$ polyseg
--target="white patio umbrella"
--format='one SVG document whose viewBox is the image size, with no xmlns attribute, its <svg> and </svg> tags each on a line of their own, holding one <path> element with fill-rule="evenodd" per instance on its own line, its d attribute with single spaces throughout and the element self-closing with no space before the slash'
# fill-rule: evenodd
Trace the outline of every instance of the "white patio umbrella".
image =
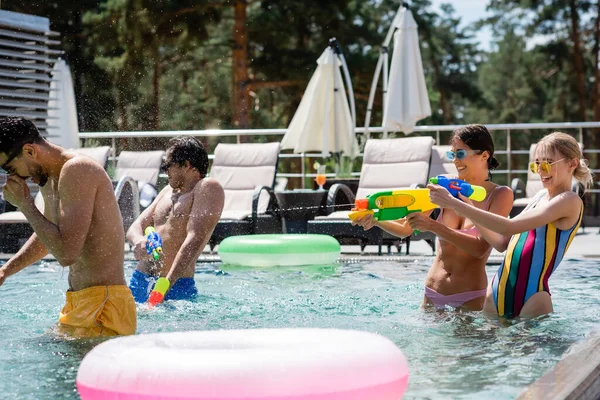
<svg viewBox="0 0 600 400">
<path fill-rule="evenodd" d="M 318 65 L 304 93 L 303 97 L 282 141 L 282 149 L 292 149 L 297 153 L 312 151 L 321 151 L 324 158 L 331 153 L 338 153 L 342 152 L 346 155 L 352 156 L 357 149 L 355 134 L 354 99 L 345 61 L 336 41 L 332 39 L 329 46 L 316 61 Z M 352 112 L 351 112 L 342 77 L 340 67 L 344 69 L 347 84 L 349 89 Z"/>
<path fill-rule="evenodd" d="M 388 131 L 401 131 L 407 134 L 412 132 L 418 121 L 431 115 L 431 110 L 423 70 L 418 35 L 418 27 L 409 9 L 403 4 L 398 11 L 383 44 L 372 85 L 368 103 L 365 126 L 365 132 L 368 138 L 369 127 L 374 96 L 380 72 L 383 66 L 383 98 L 384 114 L 382 124 L 385 138 Z M 388 80 L 388 46 L 393 35 L 394 41 L 392 59 Z"/>
<path fill-rule="evenodd" d="M 73 84 L 70 69 L 64 60 L 59 60 L 54 66 L 52 73 L 53 80 L 51 84 L 51 88 L 49 104 L 48 118 L 47 122 L 49 126 L 47 130 L 50 142 L 65 148 L 79 148 L 79 132 L 77 116 L 77 112 Z"/>
</svg>

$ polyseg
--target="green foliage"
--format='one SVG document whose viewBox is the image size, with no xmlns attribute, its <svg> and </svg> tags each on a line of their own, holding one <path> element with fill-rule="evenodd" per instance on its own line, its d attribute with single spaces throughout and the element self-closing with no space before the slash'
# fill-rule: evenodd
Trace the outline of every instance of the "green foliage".
<svg viewBox="0 0 600 400">
<path fill-rule="evenodd" d="M 81 127 L 83 131 L 232 128 L 232 61 L 234 0 L 197 1 L 193 0 L 113 0 L 66 2 L 49 1 L 26 4 L 20 1 L 5 0 L 4 9 L 50 17 L 52 29 L 61 33 L 65 56 L 73 71 Z M 443 5 L 440 12 L 433 8 L 431 0 L 411 0 L 409 5 L 419 26 L 421 52 L 433 115 L 419 124 L 538 122 L 580 119 L 580 94 L 573 65 L 572 16 L 578 16 L 585 93 L 594 91 L 594 64 L 596 57 L 594 25 L 598 3 L 587 0 L 568 2 L 556 0 L 488 0 L 491 18 L 464 28 L 450 4 Z M 251 126 L 257 128 L 280 128 L 288 125 L 300 101 L 320 55 L 332 36 L 338 39 L 348 64 L 355 93 L 358 127 L 363 125 L 369 91 L 381 45 L 399 6 L 398 0 L 256 0 L 247 2 L 248 58 Z M 474 38 L 474 31 L 484 25 L 491 26 L 496 41 L 492 51 L 484 53 Z M 373 108 L 372 126 L 380 124 L 382 111 L 380 85 Z M 587 118 L 594 116 L 595 95 L 585 95 Z M 528 46 L 532 39 L 546 34 L 545 40 Z"/>
</svg>

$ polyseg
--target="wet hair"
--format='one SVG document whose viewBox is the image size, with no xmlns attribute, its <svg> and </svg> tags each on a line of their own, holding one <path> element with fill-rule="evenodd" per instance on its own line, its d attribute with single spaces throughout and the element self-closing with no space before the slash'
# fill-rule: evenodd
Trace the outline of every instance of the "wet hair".
<svg viewBox="0 0 600 400">
<path fill-rule="evenodd" d="M 493 170 L 498 168 L 500 164 L 494 156 L 494 143 L 491 135 L 487 128 L 484 125 L 474 124 L 465 126 L 454 131 L 450 143 L 456 139 L 459 139 L 465 143 L 471 150 L 477 150 L 481 153 L 485 151 L 489 152 L 489 157 L 487 160 L 488 166 L 488 170 Z"/>
<path fill-rule="evenodd" d="M 554 132 L 545 136 L 537 143 L 536 152 L 539 150 L 544 150 L 548 152 L 556 152 L 560 154 L 565 158 L 569 160 L 576 159 L 579 161 L 577 166 L 573 173 L 574 179 L 582 184 L 585 189 L 589 189 L 593 184 L 593 175 L 588 165 L 587 160 L 583 159 L 583 154 L 579 143 L 571 136 L 562 132 Z"/>
<path fill-rule="evenodd" d="M 33 122 L 21 117 L 0 117 L 0 153 L 6 154 L 9 159 L 17 155 L 21 152 L 23 145 L 34 143 L 41 143 L 44 139 Z"/>
<path fill-rule="evenodd" d="M 184 165 L 185 161 L 188 161 L 192 167 L 198 170 L 203 177 L 207 175 L 209 163 L 207 152 L 202 143 L 195 138 L 190 136 L 182 136 L 171 139 L 169 143 L 171 145 L 167 150 L 167 157 L 163 166 L 164 170 L 170 166 L 176 164 L 182 166 Z"/>
</svg>

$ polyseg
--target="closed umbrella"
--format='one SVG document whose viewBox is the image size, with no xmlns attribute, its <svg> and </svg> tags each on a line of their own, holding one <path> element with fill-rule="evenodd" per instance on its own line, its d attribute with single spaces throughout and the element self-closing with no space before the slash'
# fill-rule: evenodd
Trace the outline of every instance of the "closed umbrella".
<svg viewBox="0 0 600 400">
<path fill-rule="evenodd" d="M 352 108 L 354 108 L 352 90 L 343 56 L 337 46 L 337 42 L 333 39 L 328 47 L 317 60 L 317 67 L 304 93 L 303 97 L 282 141 L 282 149 L 292 149 L 297 153 L 312 151 L 321 151 L 324 158 L 331 153 L 344 153 L 352 156 L 356 150 L 354 114 L 350 109 L 340 68 L 344 68 L 349 89 Z"/>
<path fill-rule="evenodd" d="M 73 84 L 70 69 L 67 65 L 64 60 L 59 60 L 55 65 L 52 72 L 53 80 L 51 84 L 51 100 L 49 100 L 48 123 L 49 126 L 47 130 L 50 142 L 65 148 L 79 148 L 79 132 L 77 116 L 77 112 Z"/>
<path fill-rule="evenodd" d="M 382 125 L 385 138 L 388 131 L 401 131 L 407 134 L 412 132 L 418 121 L 431 115 L 431 110 L 423 71 L 421 55 L 419 47 L 418 28 L 411 12 L 404 3 L 398 11 L 382 47 L 382 51 L 377 65 L 368 104 L 365 128 L 367 135 L 371 116 L 371 109 L 380 71 L 383 66 L 383 97 L 384 113 Z M 391 65 L 388 78 L 388 46 L 393 36 L 394 42 Z"/>
</svg>

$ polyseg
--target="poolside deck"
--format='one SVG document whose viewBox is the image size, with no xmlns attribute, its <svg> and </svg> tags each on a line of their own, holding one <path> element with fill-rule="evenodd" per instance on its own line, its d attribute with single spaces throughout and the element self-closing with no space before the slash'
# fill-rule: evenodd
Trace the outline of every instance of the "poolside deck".
<svg viewBox="0 0 600 400">
<path fill-rule="evenodd" d="M 433 256 L 431 248 L 424 241 L 411 242 L 409 257 L 404 255 L 404 247 L 400 254 L 395 251 L 390 255 L 377 256 L 377 246 L 369 246 L 365 249 L 365 253 L 361 255 L 360 250 L 358 246 L 342 246 L 342 259 L 351 259 L 356 258 L 363 259 L 367 258 L 379 259 L 383 258 L 392 259 L 400 261 L 411 261 L 429 258 Z M 600 264 L 600 229 L 596 226 L 592 226 L 578 231 L 566 255 L 569 258 L 597 258 Z M 493 249 L 487 264 L 499 264 L 502 260 L 503 255 Z"/>
<path fill-rule="evenodd" d="M 342 250 L 341 261 L 345 262 L 380 261 L 392 261 L 407 262 L 422 261 L 426 262 L 432 258 L 433 254 L 432 250 L 425 241 L 412 241 L 410 247 L 410 255 L 405 255 L 405 249 L 403 246 L 400 253 L 393 247 L 391 254 L 387 254 L 387 248 L 383 249 L 384 254 L 380 256 L 377 254 L 378 250 L 378 246 L 367 246 L 361 255 L 360 246 L 342 246 Z M 567 253 L 567 258 L 597 258 L 600 264 L 600 229 L 597 227 L 587 227 L 577 233 Z M 212 255 L 207 247 L 200 257 L 200 261 L 209 262 L 219 262 L 218 249 Z M 487 264 L 493 265 L 500 264 L 504 255 L 493 249 Z M 127 253 L 126 257 L 131 255 Z"/>
<path fill-rule="evenodd" d="M 426 261 L 432 258 L 433 254 L 431 248 L 427 245 L 425 241 L 413 241 L 411 245 L 410 255 L 405 255 L 405 249 L 403 246 L 399 254 L 394 247 L 391 254 L 386 254 L 387 248 L 383 248 L 384 254 L 380 256 L 376 254 L 378 250 L 377 246 L 367 246 L 365 250 L 361 255 L 360 246 L 342 246 L 342 250 L 341 261 L 345 262 L 378 261 L 396 261 L 403 262 Z M 579 231 L 576 235 L 567 253 L 567 258 L 597 258 L 600 263 L 600 228 L 592 226 Z M 199 262 L 221 262 L 218 253 L 218 247 L 211 253 L 208 245 L 199 258 Z M 488 261 L 489 265 L 499 264 L 502 259 L 502 254 L 493 250 Z M 133 254 L 126 245 L 125 260 L 133 260 Z M 4 253 L 0 253 L 0 260 L 8 260 L 13 254 Z M 51 254 L 44 259 L 53 259 Z"/>
</svg>

